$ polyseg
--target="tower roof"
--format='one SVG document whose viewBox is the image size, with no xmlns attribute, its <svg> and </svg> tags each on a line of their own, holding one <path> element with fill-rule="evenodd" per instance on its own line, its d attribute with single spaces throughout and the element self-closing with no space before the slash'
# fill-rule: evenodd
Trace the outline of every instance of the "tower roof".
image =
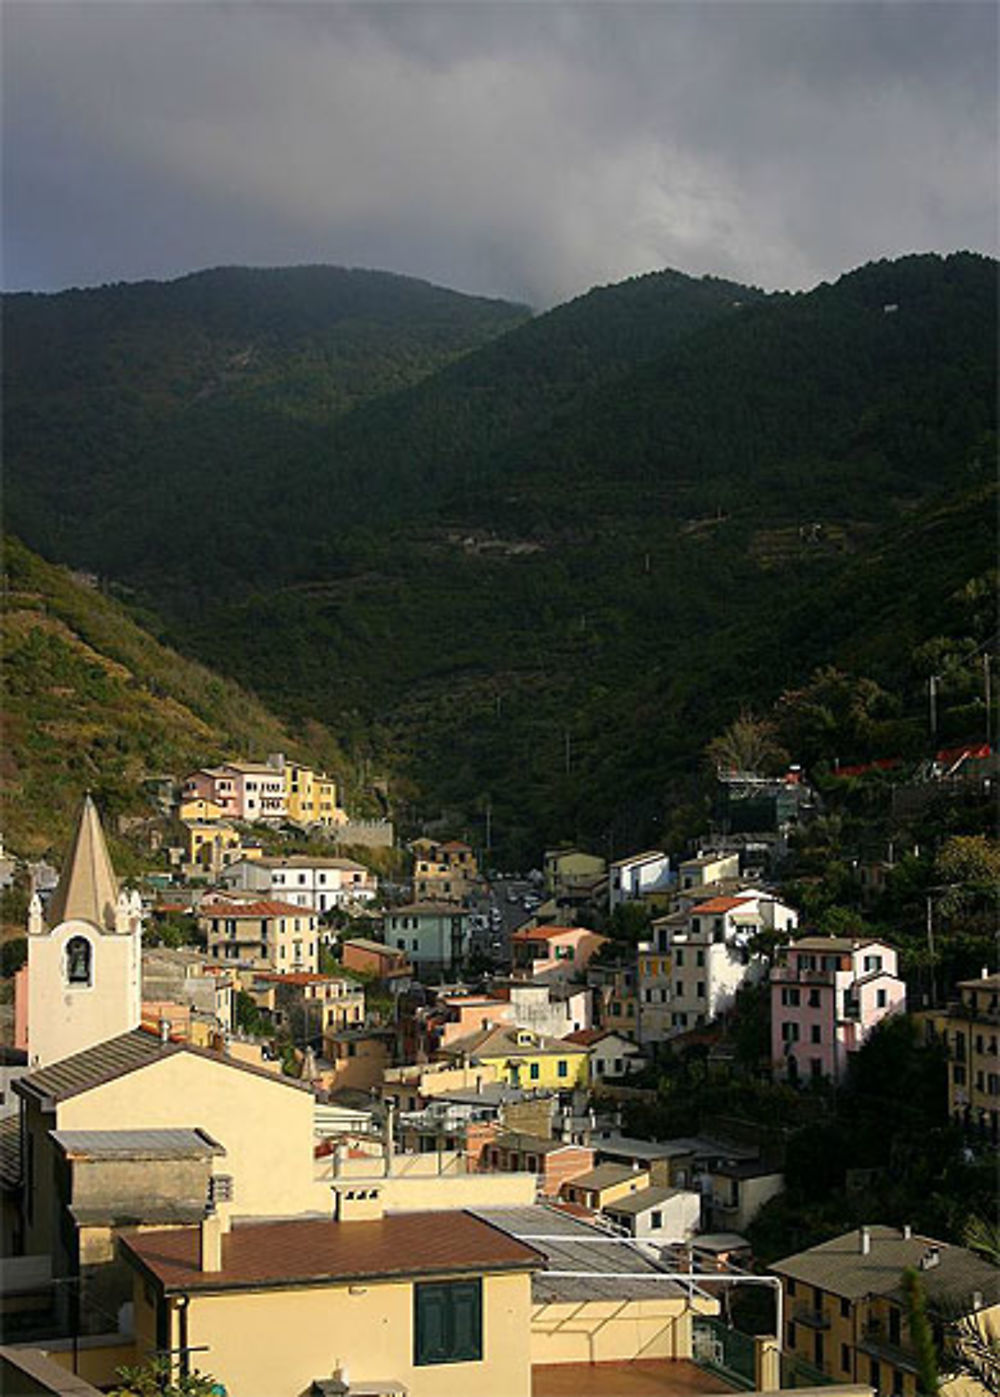
<svg viewBox="0 0 1000 1397">
<path fill-rule="evenodd" d="M 51 927 L 72 919 L 84 919 L 103 930 L 113 930 L 115 923 L 115 910 L 119 889 L 111 863 L 97 810 L 88 793 L 83 801 L 73 842 L 62 871 L 59 883 L 48 907 L 47 920 Z"/>
</svg>

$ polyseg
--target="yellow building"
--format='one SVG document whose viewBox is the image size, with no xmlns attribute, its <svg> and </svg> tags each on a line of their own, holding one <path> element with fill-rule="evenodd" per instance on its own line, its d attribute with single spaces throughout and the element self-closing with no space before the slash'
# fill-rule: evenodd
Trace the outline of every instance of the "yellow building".
<svg viewBox="0 0 1000 1397">
<path fill-rule="evenodd" d="M 329 828 L 347 821 L 346 812 L 338 806 L 336 784 L 334 779 L 303 764 L 285 760 L 283 767 L 288 817 L 291 822 L 302 825 L 319 824 Z"/>
<path fill-rule="evenodd" d="M 189 864 L 196 865 L 207 873 L 215 876 L 224 868 L 253 852 L 244 850 L 240 833 L 224 822 L 190 820 L 185 822 L 186 859 Z"/>
<path fill-rule="evenodd" d="M 1000 973 L 958 983 L 959 999 L 942 1012 L 928 1014 L 926 1020 L 945 1043 L 948 1059 L 948 1096 L 949 1112 L 955 1122 L 989 1137 L 996 1144 L 1000 1139 L 1000 1056 L 997 1051 L 1000 1032 Z"/>
<path fill-rule="evenodd" d="M 470 890 L 478 877 L 478 865 L 473 849 L 462 841 L 452 840 L 443 842 L 420 837 L 409 845 L 414 858 L 413 891 L 415 901 L 436 900 L 448 902 L 461 902 Z"/>
<path fill-rule="evenodd" d="M 225 817 L 226 812 L 221 804 L 215 802 L 208 798 L 199 796 L 192 796 L 181 801 L 178 811 L 178 818 L 185 823 L 191 821 L 210 822 L 219 821 Z"/>
<path fill-rule="evenodd" d="M 785 1351 L 803 1365 L 806 1377 L 810 1368 L 838 1382 L 865 1382 L 883 1397 L 917 1397 L 917 1363 L 908 1324 L 901 1277 L 905 1268 L 917 1269 L 925 1291 L 930 1315 L 950 1316 L 957 1302 L 997 1331 L 1000 1320 L 1000 1271 L 967 1249 L 917 1235 L 908 1228 L 873 1226 L 856 1230 L 773 1264 L 771 1269 L 781 1277 L 785 1306 Z M 941 1392 L 972 1393 L 984 1391 L 959 1379 L 942 1384 Z"/>
<path fill-rule="evenodd" d="M 316 972 L 318 964 L 317 914 L 306 908 L 273 900 L 261 900 L 253 902 L 234 901 L 203 903 L 199 909 L 198 924 L 207 937 L 208 954 L 215 961 L 249 968 L 282 972 Z"/>
<path fill-rule="evenodd" d="M 299 1397 L 323 1381 L 325 1391 L 405 1392 L 410 1397 L 530 1397 L 531 1274 L 543 1261 L 533 1248 L 462 1210 L 448 1213 L 413 1213 L 354 1220 L 292 1220 L 236 1226 L 226 1233 L 217 1219 L 208 1219 L 200 1227 L 131 1235 L 124 1241 L 125 1256 L 135 1271 L 134 1299 L 138 1355 L 165 1349 L 177 1352 L 180 1371 L 196 1364 L 241 1397 Z"/>
<path fill-rule="evenodd" d="M 606 873 L 606 861 L 601 857 L 588 854 L 575 848 L 564 848 L 545 851 L 544 858 L 545 889 L 551 896 L 584 891 L 594 886 Z"/>
<path fill-rule="evenodd" d="M 608 1205 L 648 1187 L 650 1183 L 650 1176 L 647 1171 L 633 1170 L 630 1166 L 607 1162 L 562 1184 L 560 1192 L 566 1201 L 596 1212 Z"/>
<path fill-rule="evenodd" d="M 589 1055 L 587 1047 L 542 1035 L 528 1029 L 512 1025 L 491 1026 L 456 1040 L 439 1050 L 439 1057 L 449 1062 L 491 1065 L 496 1068 L 497 1080 L 517 1087 L 536 1089 L 563 1089 L 588 1086 Z"/>
</svg>

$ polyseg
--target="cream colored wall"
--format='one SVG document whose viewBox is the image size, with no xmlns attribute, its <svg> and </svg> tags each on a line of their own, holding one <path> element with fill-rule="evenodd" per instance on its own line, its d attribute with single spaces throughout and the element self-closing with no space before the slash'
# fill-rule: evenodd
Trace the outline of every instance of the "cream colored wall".
<svg viewBox="0 0 1000 1397">
<path fill-rule="evenodd" d="M 565 1302 L 536 1305 L 532 1307 L 530 1348 L 532 1364 L 604 1362 L 660 1358 L 691 1358 L 691 1318 L 686 1298 L 672 1298 L 644 1300 Z M 719 1307 L 713 1302 L 709 1312 L 716 1313 Z"/>
<path fill-rule="evenodd" d="M 137 1027 L 141 1021 L 140 982 L 141 939 L 138 932 L 122 934 L 103 933 L 83 920 L 69 920 L 51 931 L 28 937 L 28 1038 L 29 1064 L 33 1067 L 45 1066 Z M 70 986 L 65 975 L 65 950 L 67 942 L 77 934 L 86 937 L 92 948 L 92 984 Z"/>
<path fill-rule="evenodd" d="M 190 1296 L 187 1343 L 208 1348 L 198 1355 L 198 1364 L 239 1397 L 301 1397 L 313 1380 L 346 1368 L 351 1382 L 391 1377 L 403 1383 L 412 1397 L 530 1397 L 531 1382 L 528 1346 L 523 1342 L 530 1315 L 530 1275 L 526 1272 L 483 1277 L 483 1360 L 479 1362 L 413 1366 L 413 1284 L 386 1282 L 334 1287 Z M 172 1347 L 180 1342 L 176 1313 L 172 1317 Z"/>
<path fill-rule="evenodd" d="M 49 1341 L 44 1344 L 44 1351 L 51 1360 L 69 1372 L 75 1371 L 80 1378 L 99 1387 L 106 1387 L 116 1381 L 116 1370 L 122 1366 L 130 1366 L 141 1360 L 132 1341 L 109 1335 L 105 1340 L 83 1339 L 80 1343 L 75 1357 L 71 1340 Z M 15 1389 L 9 1396 L 14 1397 Z"/>
<path fill-rule="evenodd" d="M 234 1175 L 233 1215 L 286 1215 L 329 1206 L 329 1196 L 313 1182 L 313 1095 L 190 1053 L 175 1053 L 141 1070 L 68 1100 L 58 1107 L 59 1129 L 106 1129 L 112 1123 L 118 1128 L 202 1127 L 225 1147 L 227 1154 L 216 1165 L 218 1172 Z"/>
<path fill-rule="evenodd" d="M 528 1173 L 513 1172 L 502 1174 L 479 1174 L 449 1175 L 431 1178 L 409 1177 L 383 1179 L 383 1197 L 387 1211 L 406 1211 L 523 1206 L 534 1203 L 536 1194 L 536 1175 Z"/>
</svg>

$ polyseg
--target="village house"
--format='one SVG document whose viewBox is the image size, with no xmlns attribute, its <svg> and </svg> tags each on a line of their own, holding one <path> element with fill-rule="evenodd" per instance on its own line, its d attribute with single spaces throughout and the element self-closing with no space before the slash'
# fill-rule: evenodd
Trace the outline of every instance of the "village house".
<svg viewBox="0 0 1000 1397">
<path fill-rule="evenodd" d="M 589 1056 L 588 1072 L 591 1086 L 598 1089 L 605 1081 L 623 1078 L 644 1068 L 646 1064 L 646 1059 L 635 1042 L 607 1028 L 592 1028 L 567 1034 L 564 1041 L 587 1049 Z"/>
<path fill-rule="evenodd" d="M 781 1278 L 786 1320 L 785 1349 L 836 1382 L 866 1382 L 881 1397 L 917 1397 L 918 1365 L 902 1287 L 903 1270 L 913 1267 L 919 1274 L 932 1320 L 970 1315 L 1000 1335 L 1000 1271 L 967 1249 L 915 1234 L 910 1227 L 865 1226 L 773 1263 L 770 1269 Z M 982 1388 L 959 1379 L 951 1381 L 945 1369 L 940 1393 L 985 1393 Z"/>
<path fill-rule="evenodd" d="M 958 998 L 949 1003 L 947 1010 L 926 1015 L 933 1032 L 944 1042 L 948 1060 L 948 1110 L 954 1122 L 997 1143 L 1000 1139 L 1000 1057 L 997 1052 L 1000 1033 L 1000 974 L 990 974 L 984 969 L 980 978 L 958 982 Z"/>
<path fill-rule="evenodd" d="M 636 1029 L 638 1042 L 643 1045 L 663 1043 L 673 1032 L 671 1001 L 672 997 L 672 959 L 652 941 L 638 942 L 636 958 Z"/>
<path fill-rule="evenodd" d="M 790 936 L 797 923 L 797 913 L 768 894 L 748 888 L 731 897 L 717 897 L 696 903 L 689 912 L 673 915 L 654 924 L 654 931 L 666 931 L 673 984 L 671 999 L 671 1026 L 675 1033 L 703 1025 L 730 1007 L 741 984 L 757 982 L 766 971 L 766 961 L 753 950 L 754 939 L 765 931 Z"/>
<path fill-rule="evenodd" d="M 207 937 L 208 954 L 214 960 L 255 970 L 316 972 L 318 964 L 318 939 L 316 915 L 304 908 L 281 901 L 264 900 L 249 902 L 225 901 L 203 902 L 198 911 L 198 925 Z"/>
<path fill-rule="evenodd" d="M 363 987 L 344 977 L 308 972 L 262 972 L 254 975 L 250 983 L 249 993 L 275 1029 L 288 1029 L 294 1043 L 318 1043 L 328 1033 L 362 1024 L 365 1016 L 365 999 Z"/>
<path fill-rule="evenodd" d="M 597 1009 L 596 1015 L 599 1025 L 633 1042 L 638 1040 L 638 1008 L 636 984 L 636 971 L 634 962 L 614 965 L 589 965 L 587 971 L 587 982 L 594 992 Z"/>
<path fill-rule="evenodd" d="M 510 943 L 515 973 L 519 971 L 535 980 L 552 981 L 565 981 L 582 975 L 594 954 L 607 942 L 607 938 L 583 927 L 541 926 L 522 928 L 510 935 Z"/>
<path fill-rule="evenodd" d="M 511 1397 L 530 1397 L 531 1275 L 544 1261 L 537 1251 L 464 1211 L 451 1212 L 444 1227 L 440 1213 L 386 1214 L 377 1197 L 358 1200 L 357 1217 L 269 1222 L 223 1230 L 215 1218 L 196 1228 L 178 1228 L 159 1234 L 132 1233 L 124 1242 L 124 1256 L 135 1272 L 134 1297 L 137 1347 L 142 1351 L 167 1348 L 180 1353 L 192 1341 L 202 1345 L 212 1374 L 240 1397 L 297 1397 L 305 1391 L 407 1393 L 411 1397 L 466 1397 L 471 1390 Z"/>
<path fill-rule="evenodd" d="M 701 1219 L 701 1195 L 693 1190 L 653 1186 L 647 1186 L 605 1204 L 603 1211 L 609 1220 L 631 1236 L 640 1240 L 665 1245 L 689 1242 L 699 1230 Z"/>
<path fill-rule="evenodd" d="M 500 1068 L 496 1062 L 449 1062 L 409 1063 L 385 1069 L 381 1086 L 381 1099 L 392 1104 L 399 1111 L 416 1111 L 443 1094 L 455 1091 L 475 1091 L 500 1081 Z"/>
<path fill-rule="evenodd" d="M 739 853 L 729 852 L 716 852 L 706 851 L 681 862 L 678 869 L 678 891 L 690 890 L 725 879 L 735 879 L 739 877 L 740 869 Z"/>
<path fill-rule="evenodd" d="M 440 1047 L 437 1055 L 444 1060 L 459 1064 L 464 1061 L 492 1065 L 497 1069 L 497 1079 L 518 1087 L 564 1090 L 588 1085 L 588 1050 L 567 1040 L 552 1039 L 515 1025 L 503 1024 L 482 1029 Z"/>
<path fill-rule="evenodd" d="M 262 822 L 279 822 L 288 817 L 284 778 L 280 768 L 269 762 L 228 761 L 214 767 L 200 768 L 185 779 L 182 794 L 183 801 L 201 798 L 220 806 L 226 816 L 248 823 Z"/>
<path fill-rule="evenodd" d="M 362 937 L 351 937 L 338 942 L 339 959 L 344 968 L 360 974 L 371 975 L 377 980 L 385 983 L 396 993 L 402 993 L 409 987 L 413 977 L 413 968 L 409 961 L 407 953 L 374 940 Z"/>
<path fill-rule="evenodd" d="M 416 902 L 462 902 L 478 879 L 478 865 L 474 852 L 470 846 L 459 840 L 439 841 L 420 837 L 409 845 L 414 858 L 413 879 L 413 897 Z"/>
<path fill-rule="evenodd" d="M 563 1183 L 559 1195 L 567 1202 L 595 1213 L 603 1211 L 612 1203 L 648 1187 L 650 1182 L 650 1173 L 614 1163 L 604 1163 Z"/>
<path fill-rule="evenodd" d="M 604 859 L 570 847 L 544 851 L 544 885 L 547 893 L 558 900 L 566 898 L 572 899 L 582 894 L 590 894 L 605 876 L 607 865 Z"/>
<path fill-rule="evenodd" d="M 471 930 L 471 915 L 455 904 L 443 902 L 416 902 L 392 908 L 384 916 L 384 931 L 386 944 L 406 953 L 418 973 L 429 974 L 447 972 L 458 968 L 467 957 Z"/>
<path fill-rule="evenodd" d="M 728 1159 L 713 1162 L 703 1176 L 704 1227 L 706 1231 L 743 1234 L 766 1203 L 785 1189 L 783 1173 L 760 1160 Z"/>
<path fill-rule="evenodd" d="M 219 885 L 229 891 L 254 893 L 288 902 L 321 915 L 336 908 L 349 908 L 370 903 L 378 892 L 378 878 L 362 865 L 346 858 L 305 855 L 291 855 L 284 857 L 263 857 L 235 862 L 223 870 L 218 879 Z"/>
<path fill-rule="evenodd" d="M 394 1029 L 377 1025 L 356 1025 L 326 1031 L 323 1038 L 323 1063 L 318 1065 L 317 1082 L 332 1092 L 348 1090 L 372 1093 L 381 1087 L 386 1069 L 392 1064 L 395 1039 Z"/>
<path fill-rule="evenodd" d="M 289 822 L 307 828 L 315 825 L 330 828 L 347 822 L 347 814 L 338 804 L 336 783 L 333 778 L 306 765 L 285 759 L 283 755 L 274 762 L 281 771 L 284 779 L 287 814 Z"/>
<path fill-rule="evenodd" d="M 608 872 L 609 909 L 613 913 L 616 908 L 627 902 L 643 901 L 655 894 L 664 893 L 673 883 L 669 857 L 660 850 L 650 850 L 611 863 Z"/>
<path fill-rule="evenodd" d="M 594 1166 L 594 1152 L 586 1147 L 552 1138 L 518 1131 L 507 1131 L 499 1134 L 483 1149 L 480 1159 L 480 1168 L 501 1173 L 526 1171 L 537 1176 L 539 1193 L 547 1197 L 557 1197 L 565 1182 L 590 1171 Z"/>
<path fill-rule="evenodd" d="M 846 1074 L 850 1054 L 858 1050 L 879 1021 L 905 1008 L 905 985 L 898 975 L 896 950 L 878 939 L 811 936 L 799 939 L 786 948 L 770 974 L 772 1062 L 776 1076 L 792 1082 L 823 1078 L 839 1080 Z"/>
</svg>

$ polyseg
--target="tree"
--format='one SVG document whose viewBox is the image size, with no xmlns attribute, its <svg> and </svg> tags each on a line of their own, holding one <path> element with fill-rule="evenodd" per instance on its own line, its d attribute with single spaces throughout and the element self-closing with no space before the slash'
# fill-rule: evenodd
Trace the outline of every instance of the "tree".
<svg viewBox="0 0 1000 1397">
<path fill-rule="evenodd" d="M 927 1315 L 925 1291 L 917 1271 L 913 1268 L 906 1268 L 901 1276 L 911 1341 L 915 1354 L 917 1368 L 918 1390 L 925 1397 L 936 1397 L 939 1387 L 937 1359 L 932 1328 Z"/>
<path fill-rule="evenodd" d="M 775 774 L 787 766 L 789 759 L 788 752 L 779 744 L 774 726 L 769 720 L 759 718 L 747 710 L 742 710 L 739 715 L 722 733 L 711 740 L 705 749 L 707 759 L 717 772 L 738 772 L 765 775 Z"/>
<path fill-rule="evenodd" d="M 122 1384 L 112 1389 L 110 1397 L 223 1397 L 225 1387 L 212 1377 L 197 1370 L 185 1376 L 173 1376 L 170 1359 L 158 1357 L 143 1365 L 118 1367 L 116 1373 Z"/>
</svg>

